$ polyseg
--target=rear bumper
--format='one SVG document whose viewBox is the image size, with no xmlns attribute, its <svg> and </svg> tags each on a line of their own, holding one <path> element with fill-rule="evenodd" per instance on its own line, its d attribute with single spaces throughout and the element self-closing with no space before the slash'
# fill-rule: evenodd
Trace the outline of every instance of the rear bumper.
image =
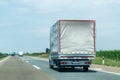
<svg viewBox="0 0 120 80">
<path fill-rule="evenodd" d="M 54 61 L 58 64 L 56 65 L 58 65 L 62 67 L 68 67 L 66 66 L 70 67 L 74 66 L 75 67 L 79 67 L 86 66 L 90 66 L 92 62 L 90 61 L 92 60 L 86 59 L 58 59 Z"/>
</svg>

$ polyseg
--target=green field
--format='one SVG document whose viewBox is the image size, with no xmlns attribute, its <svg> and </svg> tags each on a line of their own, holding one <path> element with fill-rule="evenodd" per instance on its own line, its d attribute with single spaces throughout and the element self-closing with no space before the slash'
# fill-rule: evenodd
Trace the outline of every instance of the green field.
<svg viewBox="0 0 120 80">
<path fill-rule="evenodd" d="M 28 54 L 30 53 L 24 55 L 31 56 L 37 57 L 48 58 L 49 56 L 49 54 L 44 52 L 39 52 L 41 53 L 36 53 Z"/>
<path fill-rule="evenodd" d="M 104 63 L 104 65 L 111 66 L 115 66 L 120 67 L 120 50 L 103 50 L 105 51 L 99 50 L 101 51 L 97 51 L 96 55 L 96 59 L 94 60 L 93 61 L 94 65 L 95 64 L 103 65 L 102 62 L 104 56 L 105 65 Z"/>
<path fill-rule="evenodd" d="M 106 63 L 102 64 L 102 58 L 98 57 L 97 56 L 95 60 L 93 60 L 93 64 L 105 65 L 110 66 L 115 66 L 120 67 L 120 61 L 115 62 L 117 61 L 115 60 L 105 58 L 104 62 Z"/>
<path fill-rule="evenodd" d="M 2 54 L 0 51 L 0 60 L 1 60 L 8 56 L 7 54 Z"/>
</svg>

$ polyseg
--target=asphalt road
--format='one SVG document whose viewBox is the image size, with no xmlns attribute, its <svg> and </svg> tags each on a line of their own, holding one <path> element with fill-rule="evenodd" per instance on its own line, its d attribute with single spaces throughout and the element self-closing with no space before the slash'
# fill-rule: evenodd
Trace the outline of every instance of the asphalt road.
<svg viewBox="0 0 120 80">
<path fill-rule="evenodd" d="M 118 75 L 107 73 L 91 70 L 90 70 L 87 72 L 83 72 L 81 68 L 77 68 L 74 70 L 67 68 L 69 69 L 65 69 L 60 72 L 56 71 L 56 69 L 49 69 L 48 65 L 48 61 L 46 61 L 29 57 L 20 57 L 22 58 L 16 57 L 10 57 L 9 59 L 1 63 L 0 64 L 0 80 L 120 80 L 120 75 Z"/>
<path fill-rule="evenodd" d="M 34 66 L 28 63 L 27 63 L 19 58 L 17 57 L 9 57 L 7 60 L 0 63 L 0 80 L 55 80 L 50 76 L 48 75 L 44 72 L 35 68 Z"/>
</svg>

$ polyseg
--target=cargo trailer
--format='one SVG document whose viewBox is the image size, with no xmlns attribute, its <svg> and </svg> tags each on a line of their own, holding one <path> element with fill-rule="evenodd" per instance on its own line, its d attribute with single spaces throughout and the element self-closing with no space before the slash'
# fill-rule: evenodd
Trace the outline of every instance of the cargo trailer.
<svg viewBox="0 0 120 80">
<path fill-rule="evenodd" d="M 60 71 L 64 68 L 69 67 L 73 68 L 74 69 L 76 67 L 83 67 L 83 71 L 87 71 L 91 64 L 93 59 L 95 59 L 96 55 L 96 39 L 95 24 L 95 20 L 58 20 L 50 29 L 50 51 L 49 62 L 49 66 L 50 68 L 54 68 L 54 66 L 57 66 L 57 70 Z"/>
</svg>

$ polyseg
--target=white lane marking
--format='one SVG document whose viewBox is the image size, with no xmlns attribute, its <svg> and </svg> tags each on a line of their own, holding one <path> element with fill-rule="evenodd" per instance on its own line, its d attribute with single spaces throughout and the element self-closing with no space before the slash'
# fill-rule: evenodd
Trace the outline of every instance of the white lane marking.
<svg viewBox="0 0 120 80">
<path fill-rule="evenodd" d="M 107 71 L 102 70 L 102 68 L 91 68 L 89 69 L 93 70 L 106 73 L 117 75 L 120 75 L 120 73 L 118 73 Z M 50 61 L 48 59 L 44 59 L 40 58 L 40 60 L 46 61 Z"/>
<path fill-rule="evenodd" d="M 102 68 L 89 68 L 92 70 L 98 71 L 102 71 Z"/>
<path fill-rule="evenodd" d="M 117 75 L 120 75 L 120 73 L 118 73 L 107 71 L 102 70 L 102 68 L 90 68 L 90 70 L 93 70 L 106 73 Z"/>
<path fill-rule="evenodd" d="M 118 75 L 120 75 L 120 73 L 111 72 L 102 70 L 102 68 L 91 68 L 89 69 L 93 70 L 106 73 Z M 50 61 L 48 59 L 38 58 L 41 60 L 46 61 Z"/>
<path fill-rule="evenodd" d="M 112 74 L 116 75 L 120 75 L 120 73 L 111 72 L 107 71 L 99 71 L 102 72 Z"/>
<path fill-rule="evenodd" d="M 38 66 L 34 65 L 32 66 L 36 68 L 36 69 L 40 69 Z"/>
<path fill-rule="evenodd" d="M 91 68 L 89 69 L 93 70 L 106 73 L 117 75 L 120 75 L 120 73 L 118 73 L 107 71 L 102 70 L 102 68 Z M 46 61 L 50 61 L 48 59 L 44 59 L 40 58 L 40 60 Z"/>
<path fill-rule="evenodd" d="M 26 61 L 26 63 L 29 63 L 29 61 Z"/>
</svg>

